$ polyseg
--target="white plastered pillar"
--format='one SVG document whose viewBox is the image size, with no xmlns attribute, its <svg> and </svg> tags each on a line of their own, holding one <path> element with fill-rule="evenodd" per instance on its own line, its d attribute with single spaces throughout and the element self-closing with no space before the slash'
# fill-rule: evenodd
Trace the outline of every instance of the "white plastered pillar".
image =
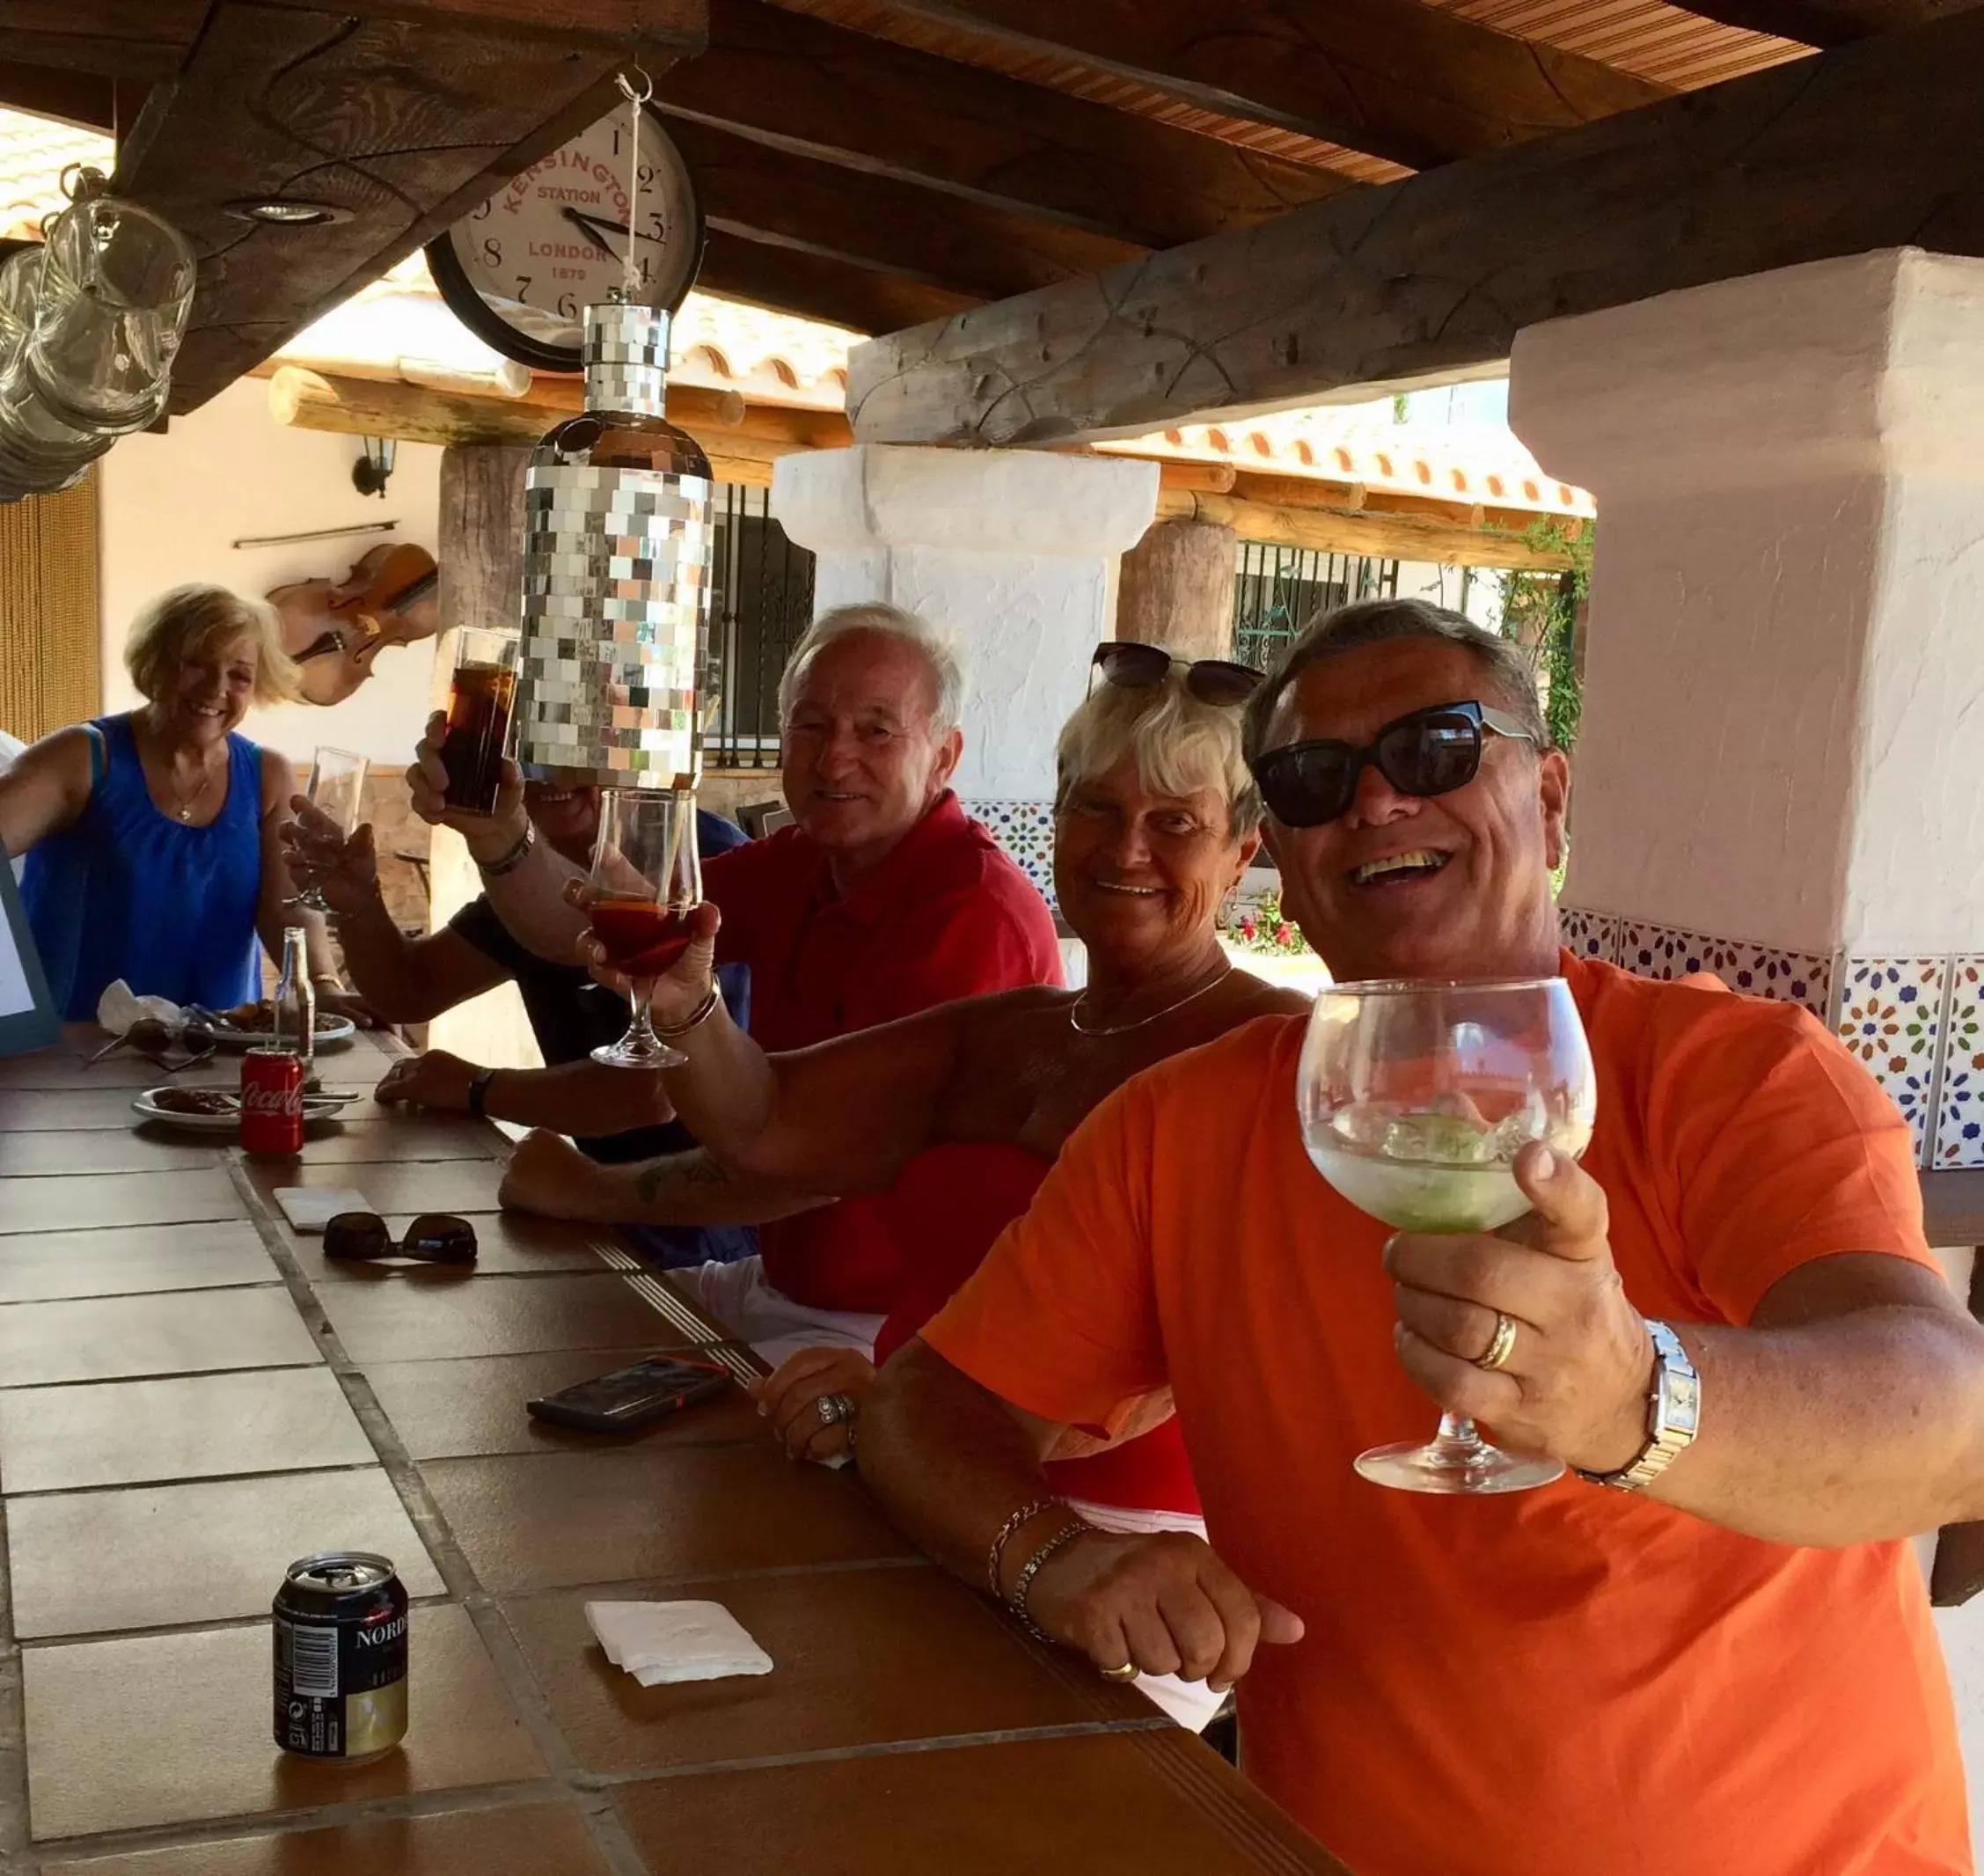
<svg viewBox="0 0 1984 1876">
<path fill-rule="evenodd" d="M 880 599 L 919 613 L 958 644 L 969 678 L 957 793 L 1046 890 L 1055 743 L 1060 725 L 1082 696 L 1094 647 L 1110 631 L 1116 560 L 1140 539 L 1154 516 L 1160 475 L 1156 465 L 1113 458 L 882 445 L 786 455 L 775 466 L 771 509 L 790 539 L 816 554 L 816 609 Z"/>
<path fill-rule="evenodd" d="M 1576 757 L 1566 932 L 1577 947 L 1658 976 L 1708 967 L 1742 989 L 1803 1000 L 1844 1035 L 1912 1119 L 1925 1166 L 1984 1166 L 1980 973 L 1984 952 L 1984 262 L 1896 249 L 1742 278 L 1525 330 L 1512 355 L 1511 422 L 1551 473 L 1593 490 L 1599 504 L 1583 722 Z"/>
</svg>

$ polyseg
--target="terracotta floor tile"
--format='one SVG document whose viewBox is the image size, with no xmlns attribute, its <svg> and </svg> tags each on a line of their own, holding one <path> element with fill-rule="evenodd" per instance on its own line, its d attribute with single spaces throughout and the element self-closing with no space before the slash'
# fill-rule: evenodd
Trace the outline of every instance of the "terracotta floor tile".
<svg viewBox="0 0 1984 1876">
<path fill-rule="evenodd" d="M 1032 1727 L 1155 1717 L 1148 1703 L 1073 1663 L 1064 1670 L 998 1614 L 935 1567 L 832 1571 L 667 1586 L 653 1600 L 708 1600 L 722 1603 L 777 1664 L 771 1674 L 646 1689 L 608 1660 L 588 1628 L 580 1592 L 507 1600 L 501 1606 L 564 1733 L 589 1770 L 623 1771 Z"/>
<path fill-rule="evenodd" d="M 303 1365 L 321 1359 L 318 1345 L 283 1287 L 274 1286 L 18 1303 L 0 1308 L 0 1378 L 9 1387 L 242 1367 Z"/>
<path fill-rule="evenodd" d="M 0 1177 L 0 1233 L 10 1234 L 71 1228 L 99 1228 L 243 1218 L 246 1211 L 224 1169 L 211 1167 L 200 1169 L 120 1174 L 107 1176 Z"/>
<path fill-rule="evenodd" d="M 0 1303 L 208 1288 L 274 1282 L 278 1273 L 251 1223 L 238 1221 L 0 1236 Z"/>
<path fill-rule="evenodd" d="M 683 1336 L 619 1278 L 610 1275 L 507 1276 L 491 1272 L 425 1271 L 386 1280 L 325 1283 L 318 1295 L 347 1354 L 355 1362 L 526 1352 L 552 1349 L 655 1349 L 680 1345 Z"/>
<path fill-rule="evenodd" d="M 116 1173 L 196 1169 L 216 1166 L 226 1142 L 199 1144 L 194 1136 L 167 1133 L 165 1130 L 136 1127 L 125 1130 L 0 1131 L 0 1176 L 38 1176 Z"/>
<path fill-rule="evenodd" d="M 658 1447 L 769 1440 L 771 1433 L 741 1389 L 669 1417 L 641 1432 L 604 1438 L 532 1420 L 523 1405 L 530 1399 L 610 1371 L 641 1352 L 561 1351 L 482 1359 L 367 1365 L 366 1377 L 413 1458 L 421 1459 L 568 1449 L 597 1452 L 607 1447 Z"/>
<path fill-rule="evenodd" d="M 1344 1876 L 1343 1867 L 1189 1733 L 1168 1729 L 869 1756 L 632 1784 L 615 1788 L 614 1801 L 652 1870 L 677 1872 L 744 1867 L 787 1876 L 1053 1876 L 1076 1871 L 1109 1876 L 1244 1876 L 1249 1872 Z M 749 1845 L 748 1865 L 738 1865 L 739 1846 Z"/>
<path fill-rule="evenodd" d="M 25 1637 L 62 1636 L 253 1616 L 266 1611 L 289 1562 L 312 1552 L 333 1549 L 379 1551 L 393 1560 L 411 1595 L 439 1594 L 442 1585 L 384 1472 L 375 1468 L 9 1499 L 6 1508 L 16 1634 Z"/>
<path fill-rule="evenodd" d="M 321 1366 L 160 1380 L 0 1391 L 0 1485 L 9 1495 L 219 1476 L 373 1464 L 377 1455 L 333 1374 Z"/>
<path fill-rule="evenodd" d="M 609 1866 L 590 1839 L 579 1812 L 564 1803 L 540 1803 L 216 1842 L 77 1861 L 42 1861 L 43 1872 L 75 1872 L 77 1876 L 608 1876 Z"/>
<path fill-rule="evenodd" d="M 475 1213 L 464 1214 L 475 1227 L 478 1244 L 477 1274 L 567 1271 L 597 1274 L 608 1267 L 591 1247 L 594 1240 L 611 1244 L 615 1241 L 608 1231 L 514 1213 Z M 323 1254 L 319 1235 L 294 1236 L 290 1247 L 301 1267 L 314 1283 L 326 1281 L 381 1282 L 402 1274 L 420 1278 L 436 1274 L 399 1266 L 394 1270 L 327 1259 Z M 415 1213 L 382 1213 L 395 1235 L 403 1233 Z"/>
<path fill-rule="evenodd" d="M 39 1840 L 169 1822 L 297 1809 L 414 1792 L 534 1778 L 544 1770 L 465 1612 L 450 1604 L 414 1609 L 410 1627 L 410 1730 L 400 1749 L 363 1766 L 327 1765 L 278 1753 L 270 1740 L 271 1638 L 266 1623 L 27 1649 L 23 1653 L 32 1833 Z M 301 1866 L 277 1862 L 285 1876 Z M 372 1865 L 348 1865 L 373 1876 Z"/>
<path fill-rule="evenodd" d="M 545 1454 L 428 1462 L 421 1469 L 483 1587 L 494 1592 L 652 1578 L 694 1577 L 790 1565 L 893 1557 L 911 1550 L 851 1479 L 815 1468 L 795 1467 L 769 1445 Z"/>
<path fill-rule="evenodd" d="M 371 1209 L 383 1213 L 454 1212 L 494 1212 L 499 1209 L 497 1195 L 504 1167 L 498 1160 L 445 1161 L 410 1163 L 360 1162 L 318 1165 L 273 1159 L 247 1162 L 250 1178 L 265 1196 L 282 1186 L 353 1188 L 363 1192 Z"/>
</svg>

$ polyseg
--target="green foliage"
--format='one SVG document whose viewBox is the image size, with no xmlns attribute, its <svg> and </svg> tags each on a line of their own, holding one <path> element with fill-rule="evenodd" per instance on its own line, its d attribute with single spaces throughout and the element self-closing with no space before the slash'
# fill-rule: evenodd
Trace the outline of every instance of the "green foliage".
<svg viewBox="0 0 1984 1876">
<path fill-rule="evenodd" d="M 1532 548 L 1564 553 L 1572 561 L 1570 569 L 1556 574 L 1519 573 L 1511 576 L 1505 605 L 1504 632 L 1534 649 L 1538 670 L 1544 681 L 1546 721 L 1556 746 L 1569 751 L 1575 744 L 1581 716 L 1581 693 L 1576 667 L 1576 633 L 1578 612 L 1589 594 L 1595 530 L 1587 524 L 1572 534 L 1559 517 L 1541 517 L 1521 537 Z"/>
</svg>

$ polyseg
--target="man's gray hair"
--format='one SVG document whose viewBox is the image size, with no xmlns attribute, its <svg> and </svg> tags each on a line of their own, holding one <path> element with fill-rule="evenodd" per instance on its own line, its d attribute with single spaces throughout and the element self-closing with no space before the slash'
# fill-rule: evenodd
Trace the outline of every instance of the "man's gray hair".
<svg viewBox="0 0 1984 1876">
<path fill-rule="evenodd" d="M 1246 705 L 1243 727 L 1247 756 L 1251 762 L 1263 751 L 1269 723 L 1282 696 L 1306 670 L 1326 660 L 1366 646 L 1400 641 L 1427 640 L 1454 645 L 1467 651 L 1482 669 L 1485 700 L 1506 711 L 1531 737 L 1539 754 L 1552 747 L 1531 662 L 1522 647 L 1456 612 L 1413 597 L 1359 601 L 1314 616 L 1278 660 Z"/>
<path fill-rule="evenodd" d="M 955 647 L 919 615 L 879 600 L 836 607 L 819 616 L 790 654 L 779 683 L 779 703 L 781 725 L 789 716 L 806 666 L 830 641 L 852 633 L 868 632 L 897 638 L 914 646 L 923 656 L 930 669 L 935 699 L 930 730 L 939 737 L 961 726 L 966 699 L 966 679 Z"/>
</svg>

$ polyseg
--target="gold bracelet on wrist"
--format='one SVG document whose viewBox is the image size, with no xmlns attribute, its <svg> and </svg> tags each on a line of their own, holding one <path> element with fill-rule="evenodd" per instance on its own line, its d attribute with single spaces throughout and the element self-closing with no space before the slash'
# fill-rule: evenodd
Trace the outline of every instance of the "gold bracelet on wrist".
<svg viewBox="0 0 1984 1876">
<path fill-rule="evenodd" d="M 991 1595 L 1003 1601 L 1005 1594 L 1000 1579 L 1000 1566 L 1004 1551 L 1011 1540 L 1031 1520 L 1047 1511 L 1066 1507 L 1066 1500 L 1057 1496 L 1035 1500 L 1015 1510 L 1005 1521 L 992 1541 L 987 1554 L 987 1582 Z"/>
<path fill-rule="evenodd" d="M 661 1038 L 672 1041 L 687 1035 L 701 1026 L 714 1013 L 721 1000 L 720 990 L 714 979 L 708 992 L 689 1017 L 677 1025 L 655 1025 L 655 1034 Z"/>
<path fill-rule="evenodd" d="M 1056 1638 L 1048 1635 L 1032 1617 L 1028 1602 L 1035 1579 L 1044 1564 L 1062 1548 L 1096 1528 L 1078 1516 L 1046 1539 L 1021 1567 L 1007 1602 L 1029 1632 L 1040 1640 L 1052 1644 Z"/>
</svg>

